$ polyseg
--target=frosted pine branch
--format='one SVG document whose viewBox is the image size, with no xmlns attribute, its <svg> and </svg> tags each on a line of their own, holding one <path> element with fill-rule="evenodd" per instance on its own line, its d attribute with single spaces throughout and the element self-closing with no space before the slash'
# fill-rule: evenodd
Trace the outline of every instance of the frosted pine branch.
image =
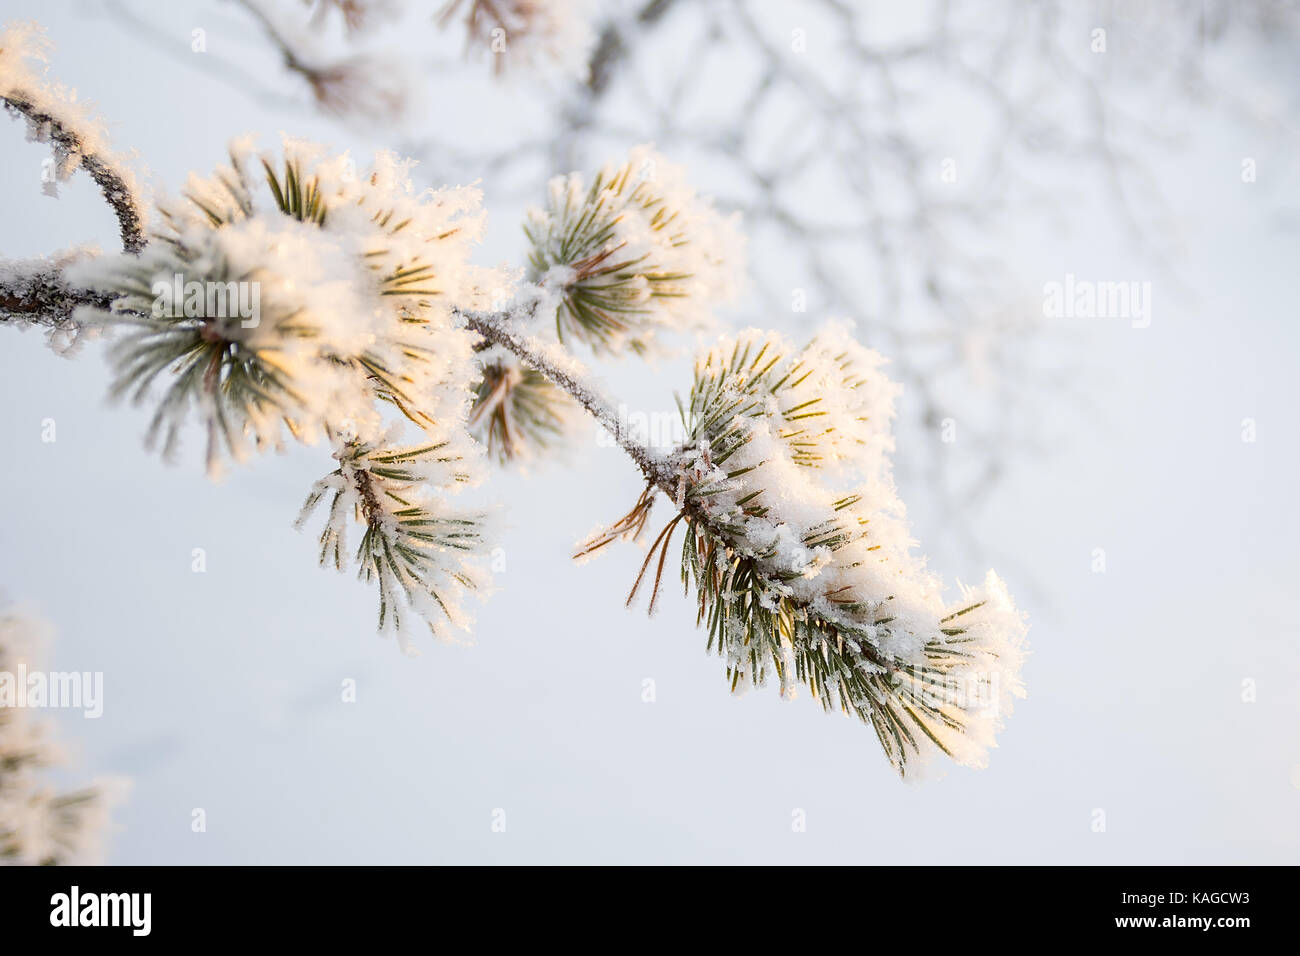
<svg viewBox="0 0 1300 956">
<path fill-rule="evenodd" d="M 65 277 L 68 266 L 87 257 L 82 251 L 74 251 L 63 255 L 47 258 L 14 261 L 0 264 L 0 322 L 8 322 L 17 326 L 32 325 L 41 326 L 60 333 L 75 335 L 82 328 L 71 316 L 77 306 L 90 305 L 106 309 L 111 305 L 112 298 L 75 285 Z"/>
<path fill-rule="evenodd" d="M 0 34 L 0 98 L 7 110 L 23 118 L 27 124 L 30 139 L 51 144 L 55 160 L 54 180 L 46 185 L 52 189 L 54 181 L 65 179 L 79 166 L 84 168 L 99 187 L 117 219 L 123 247 L 127 252 L 138 252 L 145 246 L 143 205 L 133 176 L 122 160 L 109 149 L 101 124 L 77 101 L 75 92 L 45 80 L 48 44 L 43 32 L 34 24 L 12 24 Z"/>
<path fill-rule="evenodd" d="M 287 136 L 276 152 L 236 139 L 226 162 L 205 178 L 191 176 L 181 199 L 159 205 L 161 228 L 145 248 L 75 264 L 21 264 L 0 270 L 0 304 L 9 321 L 76 324 L 112 330 L 113 396 L 155 405 L 148 435 L 171 457 L 194 422 L 206 433 L 208 471 L 290 442 L 326 445 L 337 466 L 311 487 L 298 524 L 327 502 L 319 563 L 356 572 L 379 591 L 379 625 L 411 652 L 420 624 L 441 640 L 470 627 L 463 598 L 490 590 L 485 564 L 491 525 L 485 510 L 455 504 L 452 496 L 491 477 L 483 441 L 499 460 L 563 438 L 566 402 L 603 426 L 640 470 L 645 486 L 627 514 L 580 547 L 581 557 L 643 532 L 659 492 L 675 511 L 653 539 L 628 600 L 647 585 L 653 610 L 675 534 L 683 531 L 680 574 L 733 691 L 775 680 L 786 697 L 804 684 L 819 701 L 871 724 L 888 759 L 901 773 L 936 752 L 979 766 L 1020 687 L 1025 621 L 995 573 L 953 602 L 916 554 L 892 480 L 894 386 L 879 354 L 860 346 L 846 325 L 828 326 L 802 347 L 761 329 L 725 337 L 699 357 L 682 414 L 687 439 L 666 456 L 643 445 L 562 338 L 612 357 L 641 356 L 660 338 L 710 322 L 732 292 L 744 249 L 738 226 L 694 193 L 680 170 L 642 146 L 589 179 L 574 173 L 554 180 L 545 206 L 530 213 L 528 282 L 516 271 L 478 267 L 469 258 L 485 227 L 479 192 L 469 187 L 416 191 L 407 161 L 383 151 L 361 172 L 351 158 Z"/>
</svg>

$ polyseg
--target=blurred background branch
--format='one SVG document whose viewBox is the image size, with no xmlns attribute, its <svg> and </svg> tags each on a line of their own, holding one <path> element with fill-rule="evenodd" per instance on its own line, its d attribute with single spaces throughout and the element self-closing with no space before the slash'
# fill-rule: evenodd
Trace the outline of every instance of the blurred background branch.
<svg viewBox="0 0 1300 956">
<path fill-rule="evenodd" d="M 1143 158 L 1153 149 L 1172 150 L 1204 110 L 1227 110 L 1268 135 L 1294 136 L 1277 104 L 1230 92 L 1216 81 L 1216 52 L 1246 48 L 1262 65 L 1284 64 L 1300 21 L 1292 2 L 1000 3 L 936 2 L 898 11 L 885 4 L 816 0 L 796 8 L 736 0 L 616 0 L 599 4 L 518 0 L 448 4 L 436 17 L 399 3 L 359 0 L 307 3 L 236 0 L 325 112 L 366 122 L 395 122 L 403 102 L 423 105 L 404 120 L 402 150 L 422 159 L 421 173 L 433 184 L 481 179 L 491 194 L 538 197 L 549 174 L 595 166 L 636 142 L 650 142 L 699 173 L 724 209 L 742 212 L 752 241 L 753 322 L 811 326 L 828 315 L 852 316 L 866 341 L 886 354 L 906 390 L 900 426 L 930 434 L 934 440 L 900 442 L 899 480 L 925 484 L 958 541 L 971 515 L 1016 459 L 1050 447 L 1054 401 L 1084 402 L 1088 389 L 1061 329 L 1043 322 L 1040 285 L 997 251 L 1026 228 L 1046 237 L 1067 228 L 1072 207 L 1100 189 L 1115 227 L 1166 265 L 1169 286 L 1180 282 L 1173 260 L 1176 220 Z M 479 72 L 479 83 L 506 83 L 510 99 L 499 115 L 474 117 L 476 136 L 454 129 L 436 92 L 381 96 L 400 65 L 416 83 Z M 506 57 L 543 34 L 545 56 Z M 940 434 L 960 428 L 960 463 Z M 392 56 L 373 57 L 387 24 Z M 272 90 L 280 83 L 269 74 L 255 82 Z M 455 44 L 471 54 L 456 66 Z"/>
</svg>

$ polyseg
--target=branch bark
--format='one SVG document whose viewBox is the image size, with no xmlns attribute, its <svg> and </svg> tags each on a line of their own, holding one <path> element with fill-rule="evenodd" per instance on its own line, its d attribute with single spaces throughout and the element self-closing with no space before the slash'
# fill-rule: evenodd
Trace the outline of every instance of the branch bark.
<svg viewBox="0 0 1300 956">
<path fill-rule="evenodd" d="M 111 303 L 111 297 L 76 287 L 67 281 L 58 263 L 40 260 L 27 263 L 0 263 L 0 323 L 19 325 L 35 325 L 56 329 L 76 329 L 76 324 L 70 315 L 78 305 L 89 305 L 106 309 Z"/>
</svg>

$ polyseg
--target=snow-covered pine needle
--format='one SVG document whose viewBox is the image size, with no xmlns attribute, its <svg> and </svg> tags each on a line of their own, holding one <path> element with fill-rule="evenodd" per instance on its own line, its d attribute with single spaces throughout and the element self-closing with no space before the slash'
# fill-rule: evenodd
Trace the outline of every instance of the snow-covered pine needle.
<svg viewBox="0 0 1300 956">
<path fill-rule="evenodd" d="M 75 277 L 99 292 L 116 298 L 111 310 L 81 309 L 78 318 L 128 328 L 114 346 L 115 393 L 143 401 L 157 381 L 167 380 L 148 433 L 172 452 L 189 415 L 196 412 L 208 435 L 208 467 L 218 468 L 223 451 L 241 460 L 250 448 L 279 448 L 285 431 L 298 440 L 312 442 L 329 430 L 373 437 L 383 428 L 384 408 L 394 408 L 421 428 L 463 419 L 473 379 L 473 336 L 452 325 L 452 304 L 477 300 L 483 285 L 503 280 L 468 264 L 469 250 L 483 229 L 477 191 L 466 189 L 414 192 L 407 163 L 381 152 L 368 175 L 358 177 L 348 156 L 330 156 L 313 144 L 286 139 L 283 160 L 254 157 L 248 142 L 233 144 L 230 163 L 207 179 L 191 177 L 183 200 L 161 206 L 165 229 L 139 257 L 119 257 L 88 264 Z"/>
<path fill-rule="evenodd" d="M 256 155 L 248 141 L 233 143 L 229 162 L 207 179 L 191 176 L 181 200 L 161 205 L 163 230 L 139 256 L 116 256 L 74 268 L 73 279 L 111 301 L 111 307 L 85 305 L 75 313 L 79 321 L 122 328 L 110 352 L 114 365 L 113 394 L 143 401 L 161 385 L 148 437 L 174 452 L 186 422 L 196 415 L 208 436 L 208 468 L 216 473 L 225 454 L 241 460 L 253 449 L 279 448 L 287 436 L 306 443 L 328 439 L 341 466 L 315 486 L 307 510 L 333 490 L 330 518 L 322 538 L 321 562 L 344 566 L 344 517 L 363 525 L 356 557 L 363 578 L 379 586 L 381 629 L 396 629 L 405 650 L 420 618 L 440 638 L 452 627 L 469 627 L 460 597 L 468 590 L 483 590 L 488 579 L 472 559 L 483 546 L 482 516 L 452 509 L 442 493 L 481 478 L 483 454 L 466 421 L 479 371 L 474 349 L 478 336 L 462 327 L 455 310 L 500 297 L 513 280 L 508 274 L 470 265 L 468 257 L 483 228 L 478 191 L 471 189 L 414 190 L 408 163 L 382 152 L 360 176 L 348 156 L 332 156 L 315 144 L 285 139 L 282 156 Z M 404 443 L 402 430 L 416 430 L 418 443 Z"/>
<path fill-rule="evenodd" d="M 743 272 L 744 246 L 735 218 L 723 217 L 687 183 L 684 171 L 646 146 L 639 146 L 623 162 L 606 164 L 589 183 L 579 172 L 551 180 L 546 207 L 532 209 L 525 229 L 530 242 L 531 279 L 560 296 L 555 318 L 556 337 L 582 340 L 599 352 L 617 354 L 629 350 L 640 355 L 651 350 L 662 332 L 705 327 L 712 323 L 715 307 L 733 299 Z"/>
<path fill-rule="evenodd" d="M 465 594 L 477 591 L 481 597 L 489 582 L 483 559 L 486 549 L 484 514 L 453 509 L 443 496 L 431 493 L 430 487 L 446 487 L 468 478 L 461 461 L 445 441 L 407 447 L 342 441 L 335 455 L 340 467 L 315 484 L 297 520 L 300 527 L 326 498 L 330 498 L 326 521 L 320 536 L 320 563 L 344 570 L 354 558 L 362 579 L 379 585 L 379 630 L 393 630 L 404 653 L 418 653 L 412 638 L 421 620 L 438 639 L 451 639 L 450 628 L 468 629 L 470 621 L 462 606 Z M 347 530 L 354 521 L 361 524 L 361 538 L 354 556 L 348 555 Z"/>
<path fill-rule="evenodd" d="M 494 347 L 480 354 L 482 376 L 475 393 L 468 421 L 472 432 L 497 462 L 524 461 L 560 443 L 571 429 L 576 406 L 568 396 L 557 388 L 541 373 L 524 365 L 513 355 L 500 348 Z"/>
</svg>

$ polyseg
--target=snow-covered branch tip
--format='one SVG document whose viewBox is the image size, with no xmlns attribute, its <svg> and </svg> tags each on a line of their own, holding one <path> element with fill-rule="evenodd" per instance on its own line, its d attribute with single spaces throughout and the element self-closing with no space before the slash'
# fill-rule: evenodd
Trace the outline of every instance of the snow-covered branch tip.
<svg viewBox="0 0 1300 956">
<path fill-rule="evenodd" d="M 942 582 L 916 557 L 891 472 L 893 402 L 898 389 L 883 373 L 884 358 L 858 344 L 843 325 L 832 325 L 799 348 L 775 333 L 752 330 L 724 339 L 700 356 L 682 418 L 687 438 L 671 457 L 677 478 L 671 497 L 677 512 L 654 538 L 627 601 L 631 604 L 654 564 L 649 607 L 654 610 L 675 531 L 684 530 L 679 564 L 683 587 L 695 593 L 698 622 L 707 629 L 707 648 L 722 657 L 733 693 L 775 679 L 785 697 L 804 684 L 828 711 L 834 707 L 871 725 L 886 755 L 901 774 L 915 769 L 938 751 L 963 764 L 981 766 L 1015 697 L 1024 695 L 1019 676 L 1026 626 L 1000 579 L 990 570 L 981 588 L 962 588 L 958 601 L 944 599 Z M 578 547 L 583 559 L 620 537 L 637 538 L 645 527 L 653 495 L 644 492 L 628 514 Z"/>
<path fill-rule="evenodd" d="M 49 144 L 53 150 L 52 164 L 45 188 L 51 193 L 80 166 L 94 179 L 117 219 L 124 251 L 137 253 L 146 245 L 144 205 L 135 179 L 126 163 L 109 148 L 103 124 L 78 100 L 75 92 L 47 79 L 49 42 L 43 30 L 33 23 L 10 24 L 0 34 L 0 99 L 8 111 L 26 120 L 29 139 Z"/>
<path fill-rule="evenodd" d="M 607 164 L 589 181 L 580 172 L 552 179 L 544 208 L 531 209 L 525 231 L 530 241 L 530 278 L 544 288 L 554 288 L 561 298 L 554 317 L 557 339 L 574 338 L 605 354 L 649 353 L 664 334 L 711 327 L 715 307 L 733 301 L 744 278 L 744 242 L 736 217 L 719 216 L 709 200 L 697 196 L 684 171 L 647 146 L 639 146 L 623 161 Z"/>
<path fill-rule="evenodd" d="M 0 275 L 0 301 L 30 321 L 54 322 L 72 298 L 76 324 L 114 330 L 112 394 L 155 406 L 147 437 L 171 456 L 195 420 L 206 434 L 208 470 L 293 441 L 327 446 L 336 465 L 311 488 L 298 524 L 326 505 L 318 560 L 341 570 L 351 566 L 379 591 L 379 624 L 412 653 L 421 627 L 443 640 L 469 627 L 466 598 L 488 594 L 492 521 L 487 509 L 457 505 L 456 493 L 489 478 L 488 452 L 503 461 L 560 444 L 570 414 L 587 414 L 609 432 L 640 470 L 644 488 L 627 514 L 578 548 L 582 558 L 644 530 L 660 493 L 675 510 L 649 547 L 628 603 L 648 581 L 653 610 L 675 534 L 681 529 L 680 576 L 733 691 L 775 679 L 787 697 L 802 683 L 819 700 L 871 725 L 890 763 L 904 773 L 939 751 L 964 764 L 980 765 L 1020 687 L 1026 623 L 995 573 L 953 601 L 913 548 L 891 473 L 894 386 L 884 373 L 884 358 L 858 344 L 846 326 L 828 326 L 802 347 L 761 329 L 722 338 L 699 357 L 682 414 L 686 440 L 666 456 L 641 444 L 571 350 L 579 345 L 607 357 L 642 356 L 667 336 L 709 323 L 734 291 L 744 252 L 738 226 L 696 195 L 680 171 L 644 146 L 592 177 L 560 176 L 528 220 L 529 270 L 486 269 L 470 262 L 485 225 L 479 192 L 470 188 L 415 189 L 409 160 L 379 152 L 366 170 L 316 144 L 286 138 L 275 152 L 238 139 L 211 177 L 191 176 L 181 197 L 158 205 L 161 228 L 144 249 L 55 269 L 11 269 Z"/>
</svg>

